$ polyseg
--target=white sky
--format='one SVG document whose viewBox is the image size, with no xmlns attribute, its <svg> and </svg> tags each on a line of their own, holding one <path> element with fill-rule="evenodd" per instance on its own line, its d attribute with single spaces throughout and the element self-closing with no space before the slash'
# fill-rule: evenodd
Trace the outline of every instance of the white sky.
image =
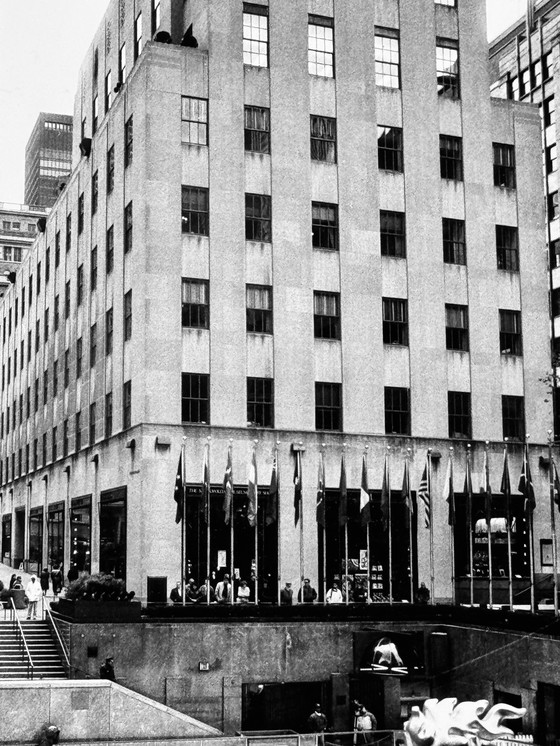
<svg viewBox="0 0 560 746">
<path fill-rule="evenodd" d="M 108 4 L 108 0 L 0 0 L 0 202 L 23 202 L 25 147 L 39 111 L 73 114 L 73 102 L 78 70 Z M 488 35 L 491 39 L 509 26 L 524 13 L 526 0 L 487 0 L 488 16 Z M 401 0 L 408 3 L 415 0 Z"/>
</svg>

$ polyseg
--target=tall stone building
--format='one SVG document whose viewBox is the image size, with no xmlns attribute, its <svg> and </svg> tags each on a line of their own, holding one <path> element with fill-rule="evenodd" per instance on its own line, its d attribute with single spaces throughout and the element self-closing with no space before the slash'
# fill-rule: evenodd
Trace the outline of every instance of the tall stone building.
<svg viewBox="0 0 560 746">
<path fill-rule="evenodd" d="M 231 568 L 246 580 L 256 571 L 261 600 L 276 600 L 278 585 L 308 577 L 320 594 L 348 568 L 352 590 L 377 598 L 408 599 L 423 580 L 437 599 L 462 598 L 474 573 L 477 601 L 487 594 L 489 571 L 496 575 L 496 600 L 506 603 L 509 575 L 520 593 L 529 581 L 531 545 L 536 574 L 547 572 L 538 541 L 550 541 L 547 461 L 541 461 L 552 417 L 541 377 L 548 366 L 548 313 L 538 111 L 489 96 L 484 2 L 359 0 L 163 1 L 111 2 L 80 72 L 74 117 L 74 156 L 79 161 L 2 306 L 2 413 L 1 432 L 3 556 L 36 569 L 57 560 L 81 570 L 113 572 L 141 597 L 155 594 L 156 578 L 164 578 L 164 597 L 181 573 L 182 523 L 176 525 L 176 480 L 183 441 L 185 490 L 184 571 L 201 583 L 209 570 L 218 579 Z M 516 488 L 525 434 L 530 433 L 530 455 L 537 505 L 531 522 Z M 499 494 L 504 438 L 508 438 L 513 490 L 507 543 L 505 498 Z M 225 522 L 223 484 L 230 444 L 233 470 L 233 533 Z M 409 464 L 412 499 L 420 488 L 431 510 L 428 524 L 422 499 L 411 517 L 401 491 L 405 463 Z M 452 446 L 457 520 L 451 529 L 443 490 Z M 495 494 L 489 524 L 482 495 L 486 455 Z M 324 453 L 325 518 L 317 522 L 318 463 Z M 470 522 L 463 487 L 468 451 L 472 467 L 474 495 Z M 372 523 L 362 525 L 360 487 L 372 495 Z M 247 485 L 252 479 L 258 486 L 256 529 Z M 200 511 L 204 463 L 210 506 Z M 277 448 L 278 499 L 269 487 Z M 343 454 L 347 495 L 340 489 Z"/>
<path fill-rule="evenodd" d="M 47 207 L 52 207 L 69 178 L 72 170 L 72 137 L 73 121 L 71 116 L 41 112 L 38 117 L 26 147 L 25 162 L 25 201 L 29 204 Z"/>
</svg>

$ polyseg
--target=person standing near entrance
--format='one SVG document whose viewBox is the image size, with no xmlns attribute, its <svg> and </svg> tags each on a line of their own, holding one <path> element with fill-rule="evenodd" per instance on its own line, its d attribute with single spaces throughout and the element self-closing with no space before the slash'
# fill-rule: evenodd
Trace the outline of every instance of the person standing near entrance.
<svg viewBox="0 0 560 746">
<path fill-rule="evenodd" d="M 354 744 L 369 744 L 373 742 L 372 734 L 377 728 L 377 722 L 375 716 L 362 704 L 357 704 L 357 708 L 355 712 L 355 723 L 354 728 L 356 735 L 354 739 Z"/>
<path fill-rule="evenodd" d="M 38 602 L 42 597 L 43 591 L 35 575 L 32 575 L 30 580 L 26 587 L 25 591 L 28 601 L 27 620 L 30 620 L 33 615 L 33 619 L 37 619 L 37 606 Z"/>
<path fill-rule="evenodd" d="M 100 667 L 100 679 L 106 679 L 112 681 L 116 681 L 114 667 L 114 659 L 111 657 L 107 657 L 104 664 Z"/>
<path fill-rule="evenodd" d="M 324 735 L 323 735 L 327 728 L 327 719 L 322 710 L 321 704 L 317 702 L 313 712 L 308 719 L 308 724 L 310 732 L 319 734 L 317 741 L 318 744 L 324 744 Z"/>
</svg>

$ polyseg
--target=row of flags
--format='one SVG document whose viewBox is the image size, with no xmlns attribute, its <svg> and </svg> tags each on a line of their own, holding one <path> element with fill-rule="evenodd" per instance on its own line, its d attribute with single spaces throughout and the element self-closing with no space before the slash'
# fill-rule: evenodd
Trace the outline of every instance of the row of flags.
<svg viewBox="0 0 560 746">
<path fill-rule="evenodd" d="M 425 528 L 430 528 L 432 519 L 432 492 L 431 457 L 428 451 L 418 486 L 417 497 L 423 508 Z M 250 526 L 256 526 L 258 510 L 258 484 L 256 450 L 254 446 L 248 467 L 247 488 L 248 505 L 247 518 Z M 524 509 L 527 517 L 533 513 L 536 503 L 528 456 L 528 444 L 524 445 L 522 469 L 517 490 L 524 495 Z M 364 453 L 362 460 L 359 507 L 363 527 L 374 520 L 373 501 L 368 485 L 367 457 Z M 231 444 L 228 448 L 226 467 L 223 480 L 224 495 L 223 510 L 225 525 L 231 525 L 233 518 L 233 497 L 234 491 L 232 449 Z M 279 474 L 278 467 L 278 448 L 274 452 L 268 499 L 265 506 L 267 526 L 278 519 Z M 175 487 L 176 523 L 180 523 L 184 516 L 186 476 L 184 445 L 180 454 Z M 387 453 L 384 460 L 381 494 L 381 520 L 384 531 L 389 527 L 391 504 L 390 500 L 391 492 L 389 458 Z M 317 486 L 316 520 L 324 528 L 326 519 L 326 496 L 324 452 L 319 455 Z M 341 458 L 338 515 L 339 525 L 344 526 L 349 520 L 346 459 L 344 451 Z M 453 527 L 456 521 L 453 458 L 449 456 L 444 487 L 444 496 L 448 506 L 448 524 Z M 301 451 L 297 450 L 294 454 L 294 524 L 298 524 L 301 518 L 302 496 L 302 474 Z M 204 450 L 201 497 L 201 508 L 208 524 L 210 505 L 209 443 Z M 488 449 L 484 453 L 483 480 L 481 491 L 484 495 L 487 520 L 491 517 L 493 492 L 491 487 Z M 403 473 L 401 495 L 409 516 L 414 512 L 415 506 L 411 486 L 409 462 L 406 458 Z M 463 489 L 467 502 L 467 515 L 471 515 L 473 492 L 470 453 L 467 458 Z M 500 492 L 509 500 L 511 496 L 511 485 L 507 450 L 505 448 Z M 555 463 L 552 461 L 555 499 L 560 508 L 560 482 Z"/>
</svg>

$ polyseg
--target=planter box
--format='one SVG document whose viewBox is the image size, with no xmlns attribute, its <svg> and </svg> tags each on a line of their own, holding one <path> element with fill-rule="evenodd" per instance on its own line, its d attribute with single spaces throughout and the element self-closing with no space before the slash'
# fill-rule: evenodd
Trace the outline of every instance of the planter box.
<svg viewBox="0 0 560 746">
<path fill-rule="evenodd" d="M 129 622 L 141 620 L 141 603 L 137 601 L 123 602 L 113 601 L 73 600 L 62 598 L 50 605 L 52 609 L 62 615 L 81 622 Z"/>
</svg>

